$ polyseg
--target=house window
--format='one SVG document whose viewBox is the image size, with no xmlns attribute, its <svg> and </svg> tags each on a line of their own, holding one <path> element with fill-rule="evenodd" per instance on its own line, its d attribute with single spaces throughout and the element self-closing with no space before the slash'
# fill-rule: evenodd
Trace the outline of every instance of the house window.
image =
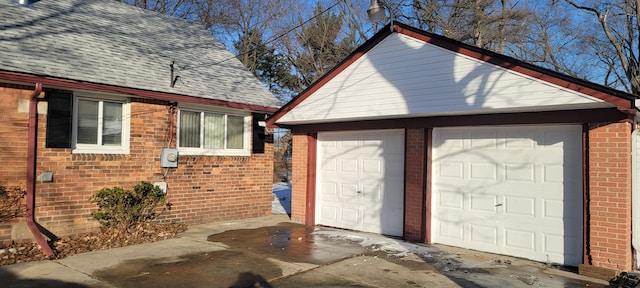
<svg viewBox="0 0 640 288">
<path fill-rule="evenodd" d="M 74 108 L 73 133 L 74 153 L 106 153 L 110 154 L 129 153 L 128 141 L 129 137 L 129 122 L 130 116 L 128 102 L 106 99 L 99 99 L 84 97 L 76 97 Z"/>
<path fill-rule="evenodd" d="M 250 117 L 216 112 L 209 112 L 186 110 L 182 109 L 179 114 L 178 147 L 183 154 L 202 155 L 250 155 L 249 148 L 249 131 Z"/>
</svg>

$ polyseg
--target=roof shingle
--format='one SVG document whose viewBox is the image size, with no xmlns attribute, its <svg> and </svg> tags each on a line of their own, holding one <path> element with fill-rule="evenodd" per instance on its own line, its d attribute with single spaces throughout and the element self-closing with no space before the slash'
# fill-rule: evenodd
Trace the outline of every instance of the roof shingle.
<svg viewBox="0 0 640 288">
<path fill-rule="evenodd" d="M 199 25 L 111 0 L 44 0 L 34 3 L 32 9 L 15 4 L 10 0 L 0 0 L 0 71 L 15 72 L 160 92 L 269 107 L 278 107 L 278 101 L 228 50 L 207 31 Z M 174 76 L 180 76 L 174 87 L 170 87 L 170 65 L 173 61 L 175 69 Z"/>
</svg>

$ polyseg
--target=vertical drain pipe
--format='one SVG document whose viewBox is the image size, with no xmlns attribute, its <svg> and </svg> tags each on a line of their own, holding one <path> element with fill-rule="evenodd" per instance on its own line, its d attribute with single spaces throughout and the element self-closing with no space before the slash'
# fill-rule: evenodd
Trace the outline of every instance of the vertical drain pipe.
<svg viewBox="0 0 640 288">
<path fill-rule="evenodd" d="M 26 201 L 26 223 L 33 235 L 47 257 L 53 257 L 54 253 L 49 245 L 40 232 L 35 221 L 35 189 L 36 179 L 35 174 L 36 170 L 37 118 L 37 99 L 42 91 L 42 83 L 35 83 L 35 88 L 29 100 L 28 144 L 27 182 Z"/>
</svg>

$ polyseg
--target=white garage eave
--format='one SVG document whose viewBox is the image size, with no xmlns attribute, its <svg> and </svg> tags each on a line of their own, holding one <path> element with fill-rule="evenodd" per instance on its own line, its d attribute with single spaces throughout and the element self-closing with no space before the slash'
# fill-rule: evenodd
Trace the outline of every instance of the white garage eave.
<svg viewBox="0 0 640 288">
<path fill-rule="evenodd" d="M 269 124 L 286 125 L 419 117 L 573 110 L 617 107 L 621 110 L 633 109 L 635 105 L 631 95 L 560 74 L 481 49 L 469 46 L 398 23 L 394 33 L 378 34 L 338 66 L 272 116 Z"/>
<path fill-rule="evenodd" d="M 407 117 L 525 112 L 530 111 L 546 111 L 614 107 L 615 106 L 602 100 L 571 90 L 501 67 L 436 46 L 405 35 L 395 33 L 385 39 L 279 119 L 276 124 L 295 124 Z"/>
</svg>

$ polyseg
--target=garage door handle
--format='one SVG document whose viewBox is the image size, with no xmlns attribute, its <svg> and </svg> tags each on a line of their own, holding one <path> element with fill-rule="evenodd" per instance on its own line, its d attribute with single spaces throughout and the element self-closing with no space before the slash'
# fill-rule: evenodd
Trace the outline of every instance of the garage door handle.
<svg viewBox="0 0 640 288">
<path fill-rule="evenodd" d="M 361 191 L 357 191 L 357 194 L 361 194 L 362 192 Z"/>
<path fill-rule="evenodd" d="M 501 204 L 496 204 L 495 207 L 499 207 L 503 205 L 504 204 L 499 203 Z"/>
</svg>

